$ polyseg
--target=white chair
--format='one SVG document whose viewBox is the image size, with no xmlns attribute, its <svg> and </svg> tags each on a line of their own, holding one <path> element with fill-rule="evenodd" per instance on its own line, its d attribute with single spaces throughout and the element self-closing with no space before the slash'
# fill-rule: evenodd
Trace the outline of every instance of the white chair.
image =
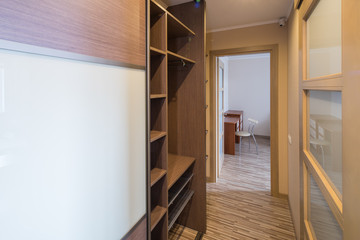
<svg viewBox="0 0 360 240">
<path fill-rule="evenodd" d="M 249 137 L 249 151 L 250 149 L 250 137 L 251 135 L 253 139 L 256 146 L 256 151 L 258 155 L 258 147 L 254 134 L 254 128 L 257 123 L 258 125 L 258 121 L 250 118 L 248 120 L 249 122 L 248 131 L 239 131 L 235 132 L 235 135 L 240 137 L 240 153 L 241 151 L 242 137 Z"/>
<path fill-rule="evenodd" d="M 309 140 L 310 145 L 312 145 L 317 149 L 319 146 L 322 154 L 322 161 L 321 165 L 324 169 L 325 159 L 324 151 L 323 147 L 325 147 L 331 144 L 329 143 L 331 142 L 329 142 L 325 140 L 320 139 L 316 139 L 310 138 L 310 142 Z M 320 163 L 319 160 L 318 162 Z"/>
</svg>

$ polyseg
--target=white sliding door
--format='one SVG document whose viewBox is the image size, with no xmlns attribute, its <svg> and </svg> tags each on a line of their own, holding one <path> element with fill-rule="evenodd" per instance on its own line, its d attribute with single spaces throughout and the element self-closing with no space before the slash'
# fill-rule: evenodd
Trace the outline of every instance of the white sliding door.
<svg viewBox="0 0 360 240">
<path fill-rule="evenodd" d="M 146 212 L 146 128 L 145 71 L 119 67 L 0 50 L 0 223 L 0 239 L 32 239 L 36 240 L 121 239 Z"/>
</svg>

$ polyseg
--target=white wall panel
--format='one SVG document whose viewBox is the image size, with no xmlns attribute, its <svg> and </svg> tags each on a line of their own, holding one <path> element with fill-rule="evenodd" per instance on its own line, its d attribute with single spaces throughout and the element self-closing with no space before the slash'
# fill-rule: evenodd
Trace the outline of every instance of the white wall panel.
<svg viewBox="0 0 360 240">
<path fill-rule="evenodd" d="M 0 93 L 4 93 L 2 100 L 3 111 L 0 115 L 0 239 L 32 239 L 36 240 L 61 239 L 121 239 L 146 212 L 145 145 L 145 109 L 146 105 L 145 92 L 145 71 L 34 55 L 0 50 L 0 69 L 3 76 Z"/>
<path fill-rule="evenodd" d="M 248 118 L 252 118 L 258 120 L 259 122 L 254 131 L 256 135 L 270 136 L 270 53 L 265 53 L 263 54 L 258 54 L 244 55 L 229 57 L 228 100 L 228 108 L 231 110 L 243 110 L 244 130 L 247 130 L 248 126 Z"/>
</svg>

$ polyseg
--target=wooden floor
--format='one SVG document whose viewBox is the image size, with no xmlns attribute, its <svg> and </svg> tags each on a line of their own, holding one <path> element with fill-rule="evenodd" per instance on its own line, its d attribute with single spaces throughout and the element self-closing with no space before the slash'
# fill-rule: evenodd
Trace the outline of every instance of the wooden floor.
<svg viewBox="0 0 360 240">
<path fill-rule="evenodd" d="M 262 138 L 258 138 L 259 148 L 259 154 L 257 156 L 253 142 L 249 151 L 247 141 L 243 141 L 243 145 L 241 154 L 239 154 L 239 145 L 236 146 L 236 155 L 226 155 L 220 177 L 217 183 L 207 183 L 207 232 L 203 235 L 203 239 L 207 240 L 248 239 L 277 239 L 288 240 L 295 239 L 293 224 L 290 215 L 287 199 L 281 199 L 270 196 L 270 146 L 269 139 Z M 171 231 L 169 235 L 169 239 L 187 239 L 192 240 L 196 238 L 197 232 L 179 225 L 176 225 Z"/>
</svg>

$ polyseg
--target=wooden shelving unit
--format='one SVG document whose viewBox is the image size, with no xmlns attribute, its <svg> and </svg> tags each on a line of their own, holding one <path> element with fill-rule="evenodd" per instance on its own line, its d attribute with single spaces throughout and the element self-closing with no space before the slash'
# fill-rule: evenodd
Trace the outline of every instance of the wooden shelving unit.
<svg viewBox="0 0 360 240">
<path fill-rule="evenodd" d="M 168 13 L 167 23 L 168 25 L 168 38 L 178 38 L 190 36 L 191 37 L 195 36 L 195 33 L 180 21 L 174 16 L 170 13 Z"/>
<path fill-rule="evenodd" d="M 191 157 L 181 156 L 173 154 L 169 154 L 168 157 L 168 189 L 170 189 L 178 180 L 185 172 L 195 161 L 195 158 Z"/>
<path fill-rule="evenodd" d="M 165 94 L 151 94 L 150 97 L 150 99 L 165 98 L 166 98 L 167 95 Z"/>
<path fill-rule="evenodd" d="M 194 191 L 190 190 L 184 190 L 180 198 L 178 198 L 176 202 L 169 212 L 169 221 L 168 230 L 170 230 L 188 203 L 192 197 L 194 193 Z"/>
<path fill-rule="evenodd" d="M 150 142 L 153 142 L 165 136 L 166 136 L 167 133 L 165 132 L 152 130 L 150 133 Z"/>
<path fill-rule="evenodd" d="M 187 185 L 191 180 L 193 176 L 193 173 L 191 172 L 187 173 L 186 173 L 169 189 L 168 194 L 168 206 L 171 206 L 173 203 L 175 201 L 182 191 Z"/>
<path fill-rule="evenodd" d="M 148 100 L 150 104 L 150 149 L 151 153 L 149 163 L 150 184 L 149 203 L 151 210 L 149 227 L 151 239 L 159 240 L 168 239 L 168 232 L 176 221 L 186 226 L 205 233 L 206 220 L 205 209 L 206 209 L 205 162 L 205 47 L 204 41 L 205 37 L 205 7 L 203 2 L 196 6 L 192 2 L 170 7 L 166 9 L 153 0 L 149 0 L 150 11 L 149 18 L 150 37 L 149 58 L 150 64 L 149 73 L 150 96 Z"/>
<path fill-rule="evenodd" d="M 182 56 L 178 54 L 174 53 L 170 51 L 168 51 L 168 59 L 169 63 L 171 62 L 175 62 L 184 61 L 184 63 L 193 64 L 197 63 L 195 61 L 188 58 Z"/>
<path fill-rule="evenodd" d="M 150 54 L 153 55 L 166 55 L 166 52 L 162 50 L 158 49 L 154 47 L 150 47 Z"/>
<path fill-rule="evenodd" d="M 151 171 L 151 187 L 156 183 L 165 175 L 167 171 L 163 169 L 155 168 L 154 167 Z"/>
<path fill-rule="evenodd" d="M 160 221 L 163 216 L 167 213 L 167 209 L 163 207 L 157 206 L 152 210 L 151 215 L 151 231 L 153 230 Z"/>
</svg>

